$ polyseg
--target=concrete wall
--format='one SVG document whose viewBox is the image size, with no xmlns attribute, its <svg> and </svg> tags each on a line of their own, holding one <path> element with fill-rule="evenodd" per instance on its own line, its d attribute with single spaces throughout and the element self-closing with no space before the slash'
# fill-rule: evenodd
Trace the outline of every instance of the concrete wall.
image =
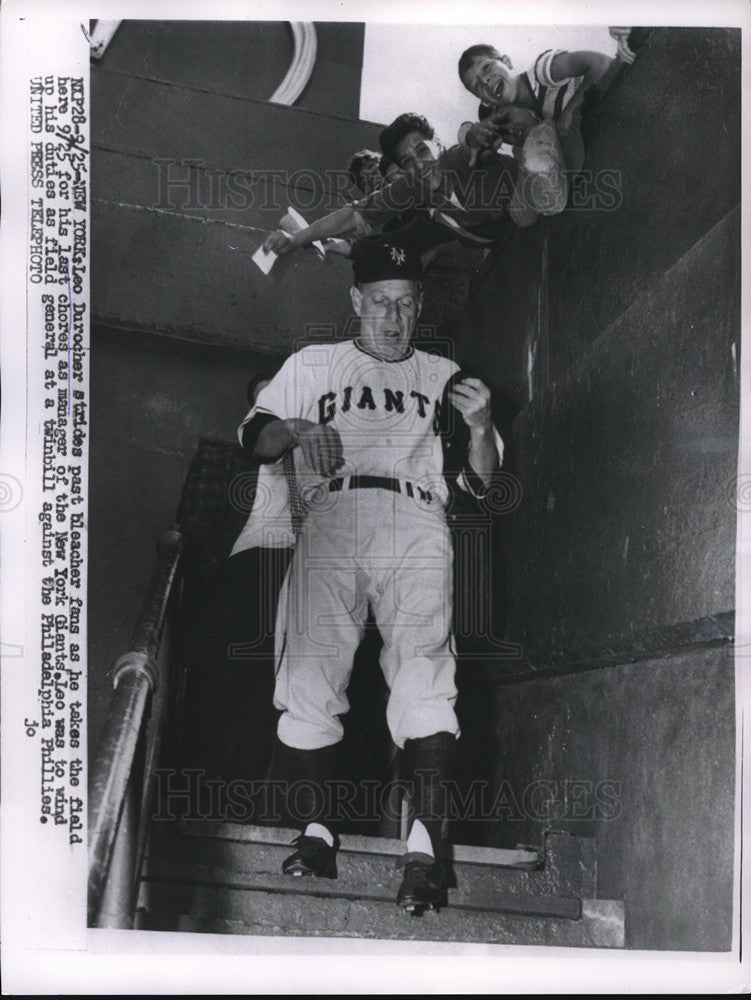
<svg viewBox="0 0 751 1000">
<path fill-rule="evenodd" d="M 540 843 L 545 827 L 598 838 L 598 896 L 625 900 L 626 947 L 642 949 L 728 950 L 731 942 L 732 908 L 735 720 L 732 650 L 717 648 L 581 674 L 515 684 L 497 690 L 498 755 L 493 794 L 505 793 L 494 827 L 494 844 Z"/>
<path fill-rule="evenodd" d="M 583 175 L 573 185 L 571 205 L 563 215 L 515 233 L 510 245 L 489 256 L 477 293 L 469 304 L 459 339 L 466 343 L 477 363 L 492 372 L 496 386 L 513 399 L 517 410 L 558 378 L 675 263 L 738 204 L 740 197 L 740 31 L 736 29 L 654 29 L 635 64 L 623 72 L 591 118 Z"/>
<path fill-rule="evenodd" d="M 364 25 L 317 23 L 318 58 L 306 90 L 293 108 L 270 104 L 267 100 L 286 71 L 293 47 L 284 22 L 223 23 L 124 21 L 100 63 L 92 66 L 92 336 L 92 437 L 90 479 L 90 751 L 94 752 L 110 691 L 106 672 L 127 646 L 150 570 L 156 536 L 172 523 L 187 469 L 201 435 L 232 440 L 244 409 L 246 380 L 260 368 L 280 363 L 301 338 L 341 336 L 351 315 L 349 262 L 336 254 L 321 262 L 312 251 L 279 260 L 266 278 L 249 259 L 291 202 L 312 220 L 342 203 L 349 183 L 343 170 L 352 152 L 367 145 L 377 149 L 380 126 L 357 119 Z M 431 308 L 452 310 L 467 281 L 467 260 L 451 261 L 437 269 L 441 295 L 431 296 Z"/>
<path fill-rule="evenodd" d="M 342 202 L 345 165 L 353 150 L 377 143 L 378 126 L 357 120 L 364 27 L 357 24 L 317 24 L 318 60 L 305 91 L 293 108 L 267 103 L 286 72 L 293 49 L 288 28 L 283 22 L 202 22 L 123 21 L 101 61 L 92 66 L 92 279 L 91 412 L 89 616 L 89 752 L 94 753 L 111 691 L 107 671 L 128 645 L 154 558 L 156 536 L 172 525 L 184 478 L 201 436 L 231 440 L 245 411 L 245 383 L 259 369 L 281 361 L 308 323 L 342 327 L 348 316 L 349 267 L 341 257 L 321 262 L 312 253 L 279 262 L 269 278 L 264 278 L 249 258 L 291 202 L 312 219 Z"/>
<path fill-rule="evenodd" d="M 729 499 L 737 437 L 739 322 L 738 32 L 702 29 L 653 31 L 638 59 L 607 96 L 592 129 L 586 169 L 621 172 L 616 202 L 542 221 L 487 258 L 464 316 L 443 331 L 455 335 L 459 358 L 489 381 L 507 429 L 509 463 L 524 489 L 521 507 L 498 520 L 493 543 L 503 546 L 507 638 L 522 645 L 522 659 L 491 661 L 486 704 L 494 743 L 479 767 L 523 790 L 534 779 L 621 780 L 619 818 L 576 826 L 601 840 L 601 894 L 626 899 L 627 931 L 632 947 L 728 949 L 734 782 L 732 661 L 719 645 L 732 629 L 735 512 Z M 312 178 L 268 178 L 269 169 L 339 168 L 353 149 L 376 142 L 377 126 L 324 115 L 308 91 L 304 111 L 270 107 L 261 99 L 209 88 L 200 75 L 165 84 L 154 81 L 170 60 L 160 48 L 156 68 L 122 63 L 94 71 L 93 279 L 92 406 L 90 621 L 92 691 L 90 737 L 95 742 L 104 702 L 104 673 L 124 647 L 138 608 L 156 534 L 170 524 L 188 464 L 201 434 L 230 437 L 243 408 L 244 383 L 268 354 L 286 354 L 305 321 L 340 325 L 346 314 L 347 264 L 296 257 L 262 280 L 248 258 L 281 212 L 266 201 L 312 192 Z M 204 161 L 194 169 L 204 195 L 216 176 L 251 176 L 253 200 L 237 206 L 184 200 L 161 207 L 157 158 Z M 487 829 L 496 844 L 539 839 L 543 820 L 501 817 Z M 472 715 L 462 726 L 472 743 Z"/>
<path fill-rule="evenodd" d="M 207 90 L 244 99 L 267 101 L 285 76 L 293 53 L 292 38 L 288 23 L 269 21 L 223 21 L 123 21 L 100 63 L 108 70 Z M 364 25 L 356 23 L 316 22 L 317 55 L 311 78 L 295 105 L 300 109 L 357 120 L 360 101 L 360 76 L 364 38 Z"/>
<path fill-rule="evenodd" d="M 739 316 L 739 214 L 736 210 L 719 223 L 643 294 L 545 391 L 524 408 L 514 423 L 518 476 L 525 492 L 522 506 L 501 521 L 509 564 L 510 629 L 531 661 L 563 649 L 578 650 L 594 643 L 604 645 L 631 634 L 671 628 L 734 610 L 735 513 L 732 496 L 737 457 Z"/>
<path fill-rule="evenodd" d="M 515 662 L 496 657 L 490 673 L 495 679 L 496 788 L 507 780 L 519 797 L 537 780 L 552 781 L 561 804 L 552 824 L 599 838 L 599 894 L 625 899 L 628 944 L 640 948 L 729 949 L 731 941 L 734 774 L 734 690 L 732 654 L 721 646 L 733 635 L 736 512 L 733 499 L 737 457 L 740 327 L 739 32 L 657 29 L 605 98 L 592 124 L 585 168 L 594 191 L 603 171 L 620 171 L 617 202 L 542 220 L 489 257 L 456 334 L 460 352 L 486 374 L 508 427 L 509 461 L 523 492 L 520 506 L 494 523 L 505 565 L 506 637 L 523 650 Z M 571 822 L 571 781 L 615 780 L 620 785 L 618 819 Z M 539 842 L 547 820 L 528 815 L 503 812 L 488 827 L 494 843 Z"/>
<path fill-rule="evenodd" d="M 117 657 L 127 651 L 156 555 L 155 543 L 159 534 L 173 525 L 183 483 L 201 436 L 234 441 L 237 427 L 247 411 L 245 388 L 249 377 L 269 365 L 269 359 L 259 355 L 97 327 L 92 330 L 91 369 L 91 458 L 89 472 L 89 753 L 94 753 L 112 689 L 107 674 Z"/>
<path fill-rule="evenodd" d="M 378 125 L 357 120 L 364 26 L 318 24 L 319 59 L 304 94 L 293 108 L 267 102 L 287 68 L 292 47 L 283 23 L 185 24 L 125 21 L 100 64 L 92 68 L 92 311 L 96 320 L 108 325 L 272 352 L 288 350 L 301 331 L 300 302 L 305 302 L 306 323 L 343 325 L 348 315 L 349 266 L 339 255 L 320 261 L 312 250 L 278 262 L 270 276 L 265 278 L 250 259 L 291 203 L 310 221 L 342 205 L 351 188 L 344 169 L 352 153 L 365 146 L 377 148 Z"/>
</svg>

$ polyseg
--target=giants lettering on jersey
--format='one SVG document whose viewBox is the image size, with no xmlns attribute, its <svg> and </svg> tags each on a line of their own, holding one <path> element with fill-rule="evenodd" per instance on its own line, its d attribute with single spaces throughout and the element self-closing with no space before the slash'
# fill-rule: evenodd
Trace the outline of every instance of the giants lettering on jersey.
<svg viewBox="0 0 751 1000">
<path fill-rule="evenodd" d="M 430 417 L 426 408 L 430 406 L 430 398 L 413 389 L 405 401 L 405 393 L 400 390 L 393 391 L 388 388 L 384 388 L 383 408 L 388 412 L 405 413 L 405 405 L 415 407 L 420 418 Z M 360 391 L 359 398 L 353 398 L 353 386 L 345 386 L 340 411 L 344 414 L 354 407 L 360 410 L 376 410 L 378 407 L 372 389 L 365 384 Z M 324 425 L 334 419 L 337 407 L 337 393 L 330 391 L 320 397 L 318 402 L 319 422 Z M 442 408 L 440 400 L 435 398 L 432 409 L 432 427 L 434 434 L 439 435 Z"/>
</svg>

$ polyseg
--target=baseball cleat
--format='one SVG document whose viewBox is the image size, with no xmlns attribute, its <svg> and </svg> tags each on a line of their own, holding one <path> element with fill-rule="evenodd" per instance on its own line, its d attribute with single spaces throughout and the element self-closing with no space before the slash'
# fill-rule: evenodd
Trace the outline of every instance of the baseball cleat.
<svg viewBox="0 0 751 1000">
<path fill-rule="evenodd" d="M 287 857 L 282 864 L 282 873 L 294 876 L 311 876 L 322 878 L 337 879 L 337 873 L 335 854 L 335 848 L 329 845 L 322 838 L 300 835 L 292 842 L 298 846 L 294 853 Z"/>
<path fill-rule="evenodd" d="M 396 899 L 397 905 L 413 916 L 419 916 L 426 911 L 440 909 L 443 885 L 443 869 L 440 863 L 428 855 L 417 853 L 408 853 L 396 863 L 404 869 L 404 875 Z"/>
</svg>

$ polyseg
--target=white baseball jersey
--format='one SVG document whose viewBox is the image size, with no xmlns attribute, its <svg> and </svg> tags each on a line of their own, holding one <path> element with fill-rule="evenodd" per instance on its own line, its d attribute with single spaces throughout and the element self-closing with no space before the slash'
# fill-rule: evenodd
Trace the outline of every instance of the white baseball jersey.
<svg viewBox="0 0 751 1000">
<path fill-rule="evenodd" d="M 353 341 L 305 347 L 290 357 L 257 400 L 240 429 L 257 415 L 282 419 L 300 418 L 334 427 L 342 440 L 344 465 L 333 478 L 375 477 L 353 489 L 342 482 L 340 491 L 330 492 L 327 479 L 305 465 L 299 448 L 292 449 L 300 494 L 311 499 L 280 599 L 277 623 L 277 667 L 274 704 L 281 711 L 277 732 L 282 743 L 300 749 L 317 749 L 340 741 L 343 731 L 341 717 L 349 708 L 346 691 L 356 650 L 362 637 L 368 606 L 372 610 L 384 641 L 380 662 L 390 692 L 386 715 L 393 741 L 401 748 L 406 741 L 440 732 L 460 733 L 456 713 L 455 656 L 451 634 L 451 543 L 442 505 L 449 497 L 443 470 L 441 410 L 446 382 L 459 370 L 457 364 L 432 352 L 411 349 L 401 361 L 384 361 L 373 356 Z M 283 460 L 261 465 L 256 503 L 235 550 L 259 543 L 269 511 L 277 510 L 268 499 L 278 481 Z M 456 484 L 473 493 L 470 476 L 460 473 Z M 401 481 L 398 492 L 378 484 L 381 479 Z M 503 446 L 496 432 L 498 459 Z"/>
<path fill-rule="evenodd" d="M 250 516 L 233 546 L 231 556 L 250 548 L 294 548 L 295 538 L 291 516 L 289 491 L 283 461 L 272 464 L 264 464 L 259 466 L 255 495 Z"/>
<path fill-rule="evenodd" d="M 375 358 L 353 341 L 308 346 L 289 357 L 271 383 L 260 392 L 255 407 L 249 412 L 239 430 L 240 440 L 244 426 L 258 413 L 283 419 L 300 418 L 317 423 L 331 423 L 342 439 L 345 464 L 336 474 L 337 478 L 354 474 L 395 478 L 429 491 L 445 504 L 449 492 L 443 476 L 443 451 L 439 432 L 442 398 L 446 382 L 459 369 L 457 363 L 433 353 L 411 348 L 407 357 L 397 361 L 385 361 Z M 275 544 L 258 540 L 269 532 L 268 521 L 279 515 L 273 498 L 286 493 L 281 462 L 262 464 L 259 474 L 257 499 L 246 525 L 232 552 L 260 544 Z M 304 465 L 300 449 L 294 449 L 296 475 L 303 500 L 327 479 Z M 457 480 L 461 488 L 474 493 L 463 475 Z M 496 432 L 496 445 L 500 462 L 504 446 Z"/>
</svg>

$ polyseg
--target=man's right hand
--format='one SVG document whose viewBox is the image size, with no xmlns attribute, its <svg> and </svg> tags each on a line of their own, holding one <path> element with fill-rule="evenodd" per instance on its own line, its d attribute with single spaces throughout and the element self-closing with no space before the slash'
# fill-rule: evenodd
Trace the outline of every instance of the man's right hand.
<svg viewBox="0 0 751 1000">
<path fill-rule="evenodd" d="M 500 135 L 500 130 L 492 123 L 491 118 L 485 120 L 476 122 L 468 130 L 466 136 L 466 143 L 472 150 L 483 150 L 491 148 Z"/>
<path fill-rule="evenodd" d="M 282 255 L 295 249 L 296 247 L 293 237 L 281 229 L 277 229 L 268 236 L 263 245 L 263 249 L 265 253 L 273 252 L 278 255 Z"/>
<path fill-rule="evenodd" d="M 541 120 L 530 110 L 513 106 L 508 106 L 492 113 L 485 121 L 493 127 L 496 138 L 500 137 L 505 142 L 511 145 L 522 145 L 531 129 Z"/>
<path fill-rule="evenodd" d="M 468 131 L 465 142 L 472 149 L 469 166 L 475 166 L 480 153 L 486 149 L 497 149 L 504 143 L 520 147 L 524 142 L 531 128 L 540 121 L 532 111 L 512 106 L 508 106 L 497 110 L 482 121 L 474 123 Z"/>
<path fill-rule="evenodd" d="M 334 428 L 327 424 L 319 424 L 298 419 L 290 432 L 295 445 L 300 447 L 305 463 L 317 473 L 324 476 L 333 476 L 344 464 L 343 445 L 338 431 Z"/>
</svg>

